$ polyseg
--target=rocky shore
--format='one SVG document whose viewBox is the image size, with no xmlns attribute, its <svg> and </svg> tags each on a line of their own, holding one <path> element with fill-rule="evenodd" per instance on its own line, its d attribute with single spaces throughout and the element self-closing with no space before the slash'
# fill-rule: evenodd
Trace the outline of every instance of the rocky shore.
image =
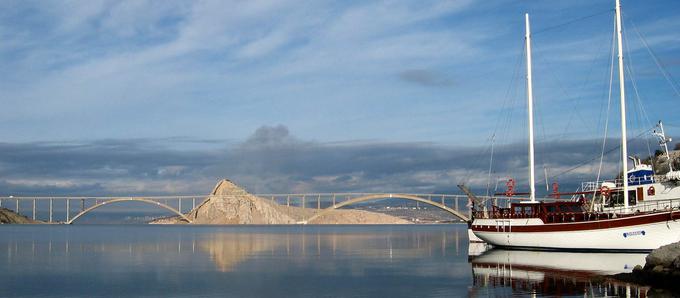
<svg viewBox="0 0 680 298">
<path fill-rule="evenodd" d="M 676 242 L 659 248 L 654 250 L 646 257 L 644 266 L 636 265 L 632 273 L 625 273 L 614 275 L 614 278 L 625 281 L 641 284 L 650 285 L 656 288 L 671 290 L 676 294 L 680 295 L 680 242 Z"/>
<path fill-rule="evenodd" d="M 186 216 L 195 224 L 296 224 L 313 216 L 319 210 L 308 208 L 283 206 L 251 194 L 231 181 L 224 179 L 217 184 L 213 190 L 210 198 L 189 212 Z M 308 223 L 313 224 L 410 224 L 411 222 L 400 218 L 380 213 L 358 210 L 334 210 Z M 171 217 L 152 221 L 153 224 L 174 224 L 185 223 L 178 217 Z"/>
<path fill-rule="evenodd" d="M 33 220 L 31 219 L 16 213 L 14 211 L 4 208 L 0 207 L 0 224 L 28 224 L 41 223 L 43 222 Z"/>
</svg>

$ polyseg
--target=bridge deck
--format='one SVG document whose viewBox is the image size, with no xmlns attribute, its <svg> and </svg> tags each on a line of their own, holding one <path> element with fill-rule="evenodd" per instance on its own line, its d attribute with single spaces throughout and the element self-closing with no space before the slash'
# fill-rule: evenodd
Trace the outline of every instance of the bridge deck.
<svg viewBox="0 0 680 298">
<path fill-rule="evenodd" d="M 4 207 L 24 215 L 28 213 L 28 217 L 38 220 L 38 211 L 47 212 L 47 218 L 41 219 L 46 222 L 51 222 L 71 223 L 95 209 L 108 205 L 121 202 L 141 202 L 158 206 L 184 218 L 187 222 L 191 222 L 190 218 L 183 216 L 209 198 L 220 197 L 215 195 L 183 195 L 179 196 L 130 196 L 126 197 L 114 196 L 93 197 L 89 196 L 62 196 L 0 197 L 0 207 Z M 386 199 L 400 199 L 414 201 L 418 204 L 422 203 L 443 210 L 464 221 L 469 221 L 471 212 L 467 196 L 451 194 L 415 194 L 393 193 L 296 193 L 294 194 L 255 194 L 255 196 L 279 205 L 315 209 L 319 210 L 314 215 L 300 223 L 306 223 L 315 219 L 332 210 L 355 204 Z M 61 215 L 58 221 L 55 217 L 55 210 Z M 514 198 L 500 198 L 496 197 L 495 200 L 509 200 Z M 491 198 L 480 197 L 490 201 Z"/>
</svg>

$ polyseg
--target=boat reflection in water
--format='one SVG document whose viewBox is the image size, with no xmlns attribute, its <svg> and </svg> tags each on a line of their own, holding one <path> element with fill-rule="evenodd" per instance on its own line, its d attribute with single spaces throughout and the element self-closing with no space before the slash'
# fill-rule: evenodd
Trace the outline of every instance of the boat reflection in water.
<svg viewBox="0 0 680 298">
<path fill-rule="evenodd" d="M 588 253 L 491 249 L 480 255 L 470 257 L 470 261 L 473 275 L 473 285 L 470 296 L 504 295 L 567 296 L 590 296 L 601 297 L 605 296 L 646 297 L 650 288 L 617 281 L 605 276 L 609 275 L 632 272 L 634 265 L 644 265 L 646 254 L 642 253 Z"/>
</svg>

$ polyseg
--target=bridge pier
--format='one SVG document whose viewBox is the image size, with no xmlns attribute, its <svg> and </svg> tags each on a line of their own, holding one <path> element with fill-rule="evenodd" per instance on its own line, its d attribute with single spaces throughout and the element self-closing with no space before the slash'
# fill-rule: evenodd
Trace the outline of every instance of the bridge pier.
<svg viewBox="0 0 680 298">
<path fill-rule="evenodd" d="M 51 197 L 49 200 L 49 223 L 52 223 L 53 221 L 53 200 Z"/>
<path fill-rule="evenodd" d="M 33 199 L 32 204 L 32 219 L 35 220 L 36 220 L 36 199 Z"/>
<path fill-rule="evenodd" d="M 70 219 L 70 201 L 67 197 L 66 202 L 66 221 L 68 222 Z"/>
<path fill-rule="evenodd" d="M 182 212 L 182 199 L 180 198 L 178 198 L 178 209 L 181 214 Z"/>
<path fill-rule="evenodd" d="M 19 200 L 17 197 L 16 202 L 16 208 L 15 210 L 18 215 L 20 212 L 20 207 Z"/>
</svg>

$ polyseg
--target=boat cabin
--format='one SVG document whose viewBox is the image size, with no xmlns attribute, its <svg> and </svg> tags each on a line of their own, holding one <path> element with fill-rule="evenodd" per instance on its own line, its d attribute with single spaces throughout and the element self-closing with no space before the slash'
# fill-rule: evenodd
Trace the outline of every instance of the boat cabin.
<svg viewBox="0 0 680 298">
<path fill-rule="evenodd" d="M 493 206 L 493 211 L 492 218 L 541 218 L 545 223 L 573 222 L 586 220 L 587 213 L 585 207 L 585 200 L 582 199 L 578 201 L 532 202 L 528 201 L 515 203 L 512 203 L 509 208 L 501 208 L 497 206 Z"/>
</svg>

